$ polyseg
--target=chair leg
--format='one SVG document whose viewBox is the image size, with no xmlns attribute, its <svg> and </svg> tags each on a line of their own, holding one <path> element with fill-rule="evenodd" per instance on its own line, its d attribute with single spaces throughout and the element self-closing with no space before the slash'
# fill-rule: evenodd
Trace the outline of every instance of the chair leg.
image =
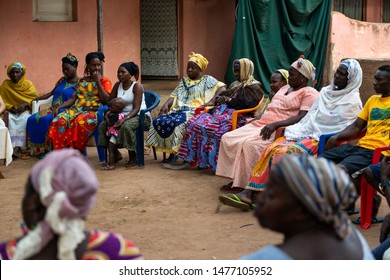
<svg viewBox="0 0 390 280">
<path fill-rule="evenodd" d="M 166 154 L 167 153 L 163 152 L 163 162 L 166 162 Z"/>
<path fill-rule="evenodd" d="M 367 229 L 371 226 L 372 212 L 373 198 L 376 193 L 376 190 L 368 184 L 364 176 L 361 180 L 360 189 L 361 194 L 360 200 L 361 198 L 361 213 L 360 224 L 361 228 Z"/>
<path fill-rule="evenodd" d="M 157 156 L 155 147 L 152 147 L 154 158 L 156 160 L 157 160 Z"/>
<path fill-rule="evenodd" d="M 98 128 L 97 126 L 94 132 L 94 138 L 97 151 L 99 159 L 99 162 L 106 162 L 107 157 L 106 156 L 106 149 L 102 147 L 98 146 Z"/>
</svg>

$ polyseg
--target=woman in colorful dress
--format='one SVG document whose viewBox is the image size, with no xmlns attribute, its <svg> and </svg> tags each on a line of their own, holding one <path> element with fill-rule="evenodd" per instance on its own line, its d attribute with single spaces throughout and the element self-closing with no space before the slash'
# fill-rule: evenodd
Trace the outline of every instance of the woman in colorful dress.
<svg viewBox="0 0 390 280">
<path fill-rule="evenodd" d="M 300 121 L 305 115 L 319 94 L 314 88 L 307 86 L 309 80 L 315 78 L 315 69 L 310 61 L 302 57 L 293 63 L 289 69 L 289 85 L 284 86 L 277 92 L 259 120 L 253 121 L 236 130 L 226 133 L 222 136 L 219 153 L 216 175 L 234 179 L 231 188 L 239 188 L 244 189 L 248 182 L 251 173 L 258 159 L 258 155 L 266 146 L 274 141 L 276 128 L 282 127 L 294 124 Z"/>
<path fill-rule="evenodd" d="M 220 200 L 230 206 L 246 210 L 255 200 L 256 194 L 264 188 L 268 179 L 270 170 L 273 166 L 279 162 L 284 155 L 296 153 L 305 153 L 309 155 L 316 155 L 318 150 L 318 143 L 320 135 L 339 132 L 352 123 L 353 123 L 362 109 L 362 103 L 360 97 L 359 89 L 362 83 L 362 70 L 358 61 L 354 59 L 348 59 L 341 62 L 336 71 L 333 79 L 330 85 L 321 89 L 319 96 L 304 118 L 299 122 L 286 128 L 284 136 L 279 138 L 273 143 L 267 146 L 261 153 L 258 161 L 252 172 L 248 186 L 241 192 L 237 194 L 228 194 L 220 196 Z"/>
<path fill-rule="evenodd" d="M 64 76 L 59 79 L 52 91 L 35 99 L 36 100 L 44 100 L 52 97 L 52 103 L 51 107 L 36 113 L 29 117 L 27 123 L 27 132 L 29 136 L 30 144 L 29 144 L 32 154 L 36 154 L 40 159 L 51 149 L 51 145 L 47 133 L 53 118 L 52 111 L 54 110 L 71 98 L 79 81 L 79 78 L 77 72 L 78 61 L 76 57 L 69 52 L 65 57 L 62 58 L 62 72 Z"/>
<path fill-rule="evenodd" d="M 26 79 L 26 68 L 21 62 L 14 62 L 7 67 L 7 74 L 9 78 L 4 81 L 0 88 L 0 94 L 6 106 L 6 110 L 3 115 L 6 124 L 8 127 L 11 138 L 12 145 L 14 149 L 13 156 L 16 158 L 20 158 L 24 159 L 29 157 L 28 154 L 22 153 L 22 148 L 26 146 L 26 125 L 28 117 L 31 115 L 31 102 L 38 97 L 38 93 L 32 82 Z"/>
<path fill-rule="evenodd" d="M 208 60 L 200 54 L 191 52 L 187 66 L 187 77 L 182 78 L 178 85 L 169 98 L 162 107 L 157 118 L 153 120 L 146 143 L 147 146 L 155 147 L 156 151 L 170 153 L 170 159 L 174 160 L 179 149 L 183 138 L 188 120 L 194 115 L 195 109 L 211 101 L 214 96 L 226 89 L 224 83 L 220 82 L 210 75 L 202 75 L 208 64 Z"/>
<path fill-rule="evenodd" d="M 72 97 L 53 111 L 53 120 L 49 129 L 49 136 L 54 149 L 60 149 L 70 147 L 84 152 L 89 140 L 97 126 L 98 122 L 97 114 L 98 108 L 107 103 L 112 87 L 111 81 L 107 78 L 101 76 L 102 63 L 104 62 L 104 54 L 100 52 L 91 52 L 86 55 L 86 64 L 84 76 L 80 81 Z M 71 107 L 59 114 L 58 113 L 61 109 Z"/>
<path fill-rule="evenodd" d="M 128 152 L 128 160 L 125 165 L 125 167 L 136 167 L 136 130 L 139 124 L 139 114 L 140 110 L 146 109 L 146 106 L 143 86 L 137 81 L 139 77 L 139 66 L 133 62 L 125 62 L 118 67 L 117 76 L 119 81 L 115 84 L 109 98 L 110 101 L 118 97 L 122 98 L 125 102 L 125 107 L 122 112 L 125 113 L 125 117 L 117 122 L 114 126 L 119 129 L 118 136 L 115 138 L 107 136 L 108 125 L 106 121 L 103 121 L 99 126 L 99 132 L 98 145 L 105 148 L 109 148 L 110 151 L 108 164 L 103 165 L 101 170 L 113 170 L 115 167 L 115 163 L 122 159 L 122 156 L 117 148 L 126 148 Z M 150 118 L 148 114 L 145 115 L 145 125 L 150 126 Z"/>
<path fill-rule="evenodd" d="M 195 116 L 189 120 L 186 128 L 186 132 L 182 141 L 178 154 L 178 158 L 183 159 L 184 165 L 166 164 L 162 165 L 167 168 L 175 169 L 187 167 L 189 162 L 194 163 L 201 168 L 208 168 L 215 171 L 216 167 L 220 140 L 223 134 L 231 130 L 232 126 L 232 113 L 236 110 L 251 108 L 256 107 L 263 97 L 264 93 L 261 87 L 261 83 L 255 80 L 253 76 L 254 68 L 253 62 L 245 58 L 234 60 L 233 65 L 233 71 L 237 80 L 231 84 L 227 90 L 221 93 L 216 97 L 213 105 L 217 106 L 205 113 Z M 245 124 L 247 118 L 253 117 L 253 113 L 239 115 L 237 123 L 239 127 Z"/>
<path fill-rule="evenodd" d="M 138 248 L 129 240 L 118 234 L 110 232 L 92 231 L 85 230 L 85 220 L 88 214 L 95 204 L 99 183 L 95 173 L 85 157 L 79 151 L 72 149 L 64 149 L 48 153 L 43 159 L 34 165 L 26 184 L 24 196 L 22 202 L 22 212 L 24 221 L 22 224 L 23 236 L 0 244 L 0 259 L 4 260 L 9 259 L 18 260 L 31 259 L 50 260 L 54 259 L 67 260 L 97 260 L 101 259 L 124 260 L 142 259 L 143 257 Z"/>
</svg>

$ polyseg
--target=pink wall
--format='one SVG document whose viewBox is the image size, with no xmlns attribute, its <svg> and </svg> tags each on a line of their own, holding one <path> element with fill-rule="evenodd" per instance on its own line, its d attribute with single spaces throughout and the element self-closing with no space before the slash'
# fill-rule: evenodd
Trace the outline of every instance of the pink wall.
<svg viewBox="0 0 390 280">
<path fill-rule="evenodd" d="M 53 88 L 54 84 L 61 76 L 61 58 L 68 52 L 72 52 L 80 60 L 78 72 L 81 77 L 85 61 L 85 56 L 88 52 L 97 50 L 96 20 L 97 16 L 96 1 L 92 0 L 77 1 L 78 22 L 32 22 L 32 0 L 20 0 L 16 1 L 0 0 L 0 22 L 3 36 L 0 51 L 0 80 L 3 81 L 6 77 L 6 67 L 13 61 L 20 61 L 27 66 L 27 78 L 34 83 L 40 94 L 45 93 Z M 106 62 L 104 68 L 104 74 L 114 82 L 117 80 L 116 71 L 119 64 L 124 61 L 133 60 L 139 64 L 140 42 L 139 0 L 122 1 L 118 0 L 103 0 L 104 17 L 104 52 L 106 56 Z"/>
<path fill-rule="evenodd" d="M 183 42 L 181 58 L 184 66 L 182 69 L 182 75 L 186 75 L 186 71 L 185 67 L 188 60 L 188 56 L 192 51 L 202 53 L 209 61 L 209 65 L 205 72 L 213 76 L 218 79 L 223 81 L 227 66 L 234 34 L 235 22 L 235 0 L 182 0 L 183 18 Z"/>
<path fill-rule="evenodd" d="M 332 12 L 331 21 L 331 26 L 329 42 L 330 51 L 328 57 L 329 66 L 327 72 L 328 76 L 331 78 L 341 59 L 344 58 L 377 59 L 390 59 L 390 50 L 389 46 L 390 38 L 390 24 L 380 23 L 364 22 L 351 19 L 338 12 Z"/>
<path fill-rule="evenodd" d="M 0 0 L 0 22 L 2 37 L 0 52 L 0 82 L 7 78 L 6 69 L 9 64 L 14 61 L 19 61 L 27 66 L 27 78 L 34 83 L 40 94 L 44 94 L 52 89 L 55 83 L 61 76 L 61 58 L 71 51 L 80 60 L 78 72 L 81 77 L 85 63 L 85 56 L 88 52 L 97 50 L 96 20 L 97 16 L 96 0 L 77 0 L 77 22 L 32 22 L 32 0 L 20 0 L 16 1 Z M 232 43 L 235 24 L 234 14 L 235 0 L 178 0 L 179 14 L 179 67 L 181 75 L 186 75 L 186 64 L 191 51 L 200 52 L 211 62 L 206 72 L 223 81 Z M 104 40 L 104 52 L 106 56 L 106 62 L 104 66 L 104 73 L 113 83 L 117 81 L 116 74 L 117 68 L 121 62 L 132 60 L 140 66 L 140 0 L 103 0 Z"/>
</svg>

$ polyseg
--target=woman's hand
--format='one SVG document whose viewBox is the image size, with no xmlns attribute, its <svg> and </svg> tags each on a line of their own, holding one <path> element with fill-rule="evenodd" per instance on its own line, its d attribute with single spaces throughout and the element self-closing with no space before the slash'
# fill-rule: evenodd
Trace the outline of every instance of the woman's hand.
<svg viewBox="0 0 390 280">
<path fill-rule="evenodd" d="M 8 110 L 8 111 L 13 114 L 18 114 L 18 109 L 14 107 L 13 107 Z"/>
<path fill-rule="evenodd" d="M 113 127 L 116 128 L 120 128 L 126 120 L 127 119 L 123 119 L 119 120 L 115 123 Z"/>
<path fill-rule="evenodd" d="M 28 103 L 23 103 L 19 105 L 17 110 L 18 110 L 19 113 L 22 113 L 29 109 L 29 107 Z"/>
<path fill-rule="evenodd" d="M 330 137 L 326 143 L 324 149 L 326 151 L 332 149 L 332 148 L 336 147 L 337 141 L 337 136 L 335 135 L 331 137 Z"/>
<path fill-rule="evenodd" d="M 260 133 L 260 137 L 261 136 L 263 140 L 267 140 L 270 139 L 271 136 L 273 132 L 277 129 L 276 124 L 275 126 L 272 122 L 271 124 L 269 124 L 264 127 L 263 128 Z"/>
<path fill-rule="evenodd" d="M 217 106 L 228 103 L 231 99 L 230 97 L 224 96 L 218 96 L 215 101 L 215 105 Z"/>
<path fill-rule="evenodd" d="M 159 112 L 159 115 L 167 114 L 169 112 L 169 108 L 167 104 L 165 103 L 162 107 Z"/>
<path fill-rule="evenodd" d="M 55 118 L 58 114 L 59 110 L 59 106 L 58 108 L 55 108 L 52 112 L 52 117 Z"/>
<path fill-rule="evenodd" d="M 102 78 L 100 71 L 97 70 L 95 71 L 92 73 L 91 72 L 91 77 L 93 81 L 98 82 L 100 82 L 101 76 Z"/>
</svg>

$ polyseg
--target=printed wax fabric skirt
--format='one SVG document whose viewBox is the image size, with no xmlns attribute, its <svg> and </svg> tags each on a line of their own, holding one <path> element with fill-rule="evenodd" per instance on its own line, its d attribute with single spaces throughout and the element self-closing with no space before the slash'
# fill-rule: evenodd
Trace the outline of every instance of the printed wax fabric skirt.
<svg viewBox="0 0 390 280">
<path fill-rule="evenodd" d="M 187 120 L 187 116 L 186 112 L 173 112 L 168 114 L 162 115 L 153 120 L 152 125 L 150 129 L 146 143 L 147 146 L 155 147 L 156 151 L 171 153 L 176 154 L 178 151 L 185 132 L 185 129 Z"/>
<path fill-rule="evenodd" d="M 271 168 L 275 165 L 281 160 L 283 156 L 287 154 L 291 154 L 304 153 L 310 155 L 316 155 L 318 151 L 318 141 L 311 138 L 307 138 L 298 140 L 288 140 L 284 137 L 280 137 L 273 143 L 269 145 L 264 149 L 260 155 L 260 158 L 253 170 L 248 186 L 245 188 L 252 190 L 258 191 L 266 186 Z"/>
<path fill-rule="evenodd" d="M 207 168 L 212 170 L 216 170 L 219 147 L 222 135 L 231 130 L 232 126 L 232 114 L 235 109 L 229 109 L 225 104 L 214 109 L 212 113 L 204 113 L 195 116 L 189 120 L 186 128 L 186 132 L 184 136 L 179 150 L 178 157 L 183 159 L 183 160 L 197 165 L 201 168 Z M 245 116 L 239 116 L 238 126 L 245 124 Z"/>
<path fill-rule="evenodd" d="M 81 108 L 73 107 L 59 114 L 56 118 L 54 118 L 49 129 L 49 136 L 51 140 L 54 149 L 62 149 L 68 147 L 82 151 L 86 148 L 90 138 L 93 135 L 94 131 L 98 124 L 97 111 L 88 111 Z"/>
</svg>

